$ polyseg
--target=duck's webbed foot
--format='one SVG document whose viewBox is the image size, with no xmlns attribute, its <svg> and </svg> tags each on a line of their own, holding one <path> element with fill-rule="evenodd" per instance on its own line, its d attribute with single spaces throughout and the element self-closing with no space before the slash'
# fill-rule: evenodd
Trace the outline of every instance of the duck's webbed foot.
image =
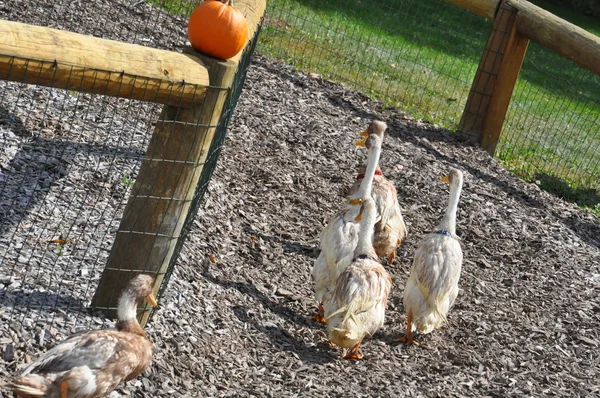
<svg viewBox="0 0 600 398">
<path fill-rule="evenodd" d="M 359 348 L 361 344 L 361 342 L 360 342 L 355 345 L 355 346 L 351 348 L 347 354 L 342 357 L 342 359 L 348 359 L 359 360 L 363 359 L 364 355 L 360 352 Z"/>
<path fill-rule="evenodd" d="M 322 303 L 319 303 L 317 314 L 315 315 L 313 319 L 318 322 L 324 324 L 326 324 L 326 320 L 324 316 L 324 309 Z"/>
<path fill-rule="evenodd" d="M 413 339 L 413 334 L 411 331 L 409 334 L 408 330 L 402 337 L 395 339 L 392 340 L 393 343 L 398 343 L 411 344 L 417 346 L 421 345 Z"/>
<path fill-rule="evenodd" d="M 68 395 L 67 395 L 69 388 L 69 384 L 67 380 L 62 380 L 59 386 L 60 392 L 60 398 L 68 398 Z"/>
<path fill-rule="evenodd" d="M 399 342 L 401 343 L 408 344 L 412 344 L 416 346 L 420 346 L 418 345 L 420 344 L 413 340 L 414 335 L 412 331 L 412 313 L 409 312 L 407 316 L 407 325 L 405 333 L 403 336 L 397 339 L 393 339 L 392 342 L 395 343 Z"/>
</svg>

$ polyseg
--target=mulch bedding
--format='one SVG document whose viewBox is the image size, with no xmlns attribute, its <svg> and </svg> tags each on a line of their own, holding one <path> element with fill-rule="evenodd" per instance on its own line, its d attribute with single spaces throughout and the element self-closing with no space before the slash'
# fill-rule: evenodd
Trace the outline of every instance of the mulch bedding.
<svg viewBox="0 0 600 398">
<path fill-rule="evenodd" d="M 155 349 L 152 367 L 111 396 L 157 397 L 240 396 L 583 396 L 600 395 L 600 224 L 597 218 L 513 176 L 484 152 L 452 134 L 393 110 L 383 110 L 377 102 L 284 64 L 255 55 L 217 167 L 173 275 L 147 330 Z M 363 343 L 363 361 L 339 360 L 340 350 L 329 346 L 322 326 L 311 320 L 315 309 L 310 272 L 319 251 L 318 235 L 356 177 L 356 167 L 366 157 L 365 151 L 351 144 L 375 117 L 389 123 L 380 164 L 385 175 L 395 183 L 409 233 L 393 264 L 386 265 L 394 280 L 384 328 Z M 452 166 L 461 169 L 466 176 L 456 224 L 465 257 L 458 300 L 443 328 L 419 339 L 420 347 L 390 343 L 404 332 L 403 287 L 409 273 L 414 249 L 423 235 L 432 230 L 442 216 L 448 199 L 448 186 L 438 181 Z M 25 321 L 0 335 L 0 383 L 13 376 L 29 360 L 68 335 L 70 322 L 60 323 L 37 314 L 53 332 L 50 344 L 35 334 L 41 323 Z M 0 1 L 0 17 L 31 23 L 52 11 L 32 2 Z M 110 9 L 111 0 L 74 2 L 62 19 L 71 31 L 84 25 L 89 11 Z M 169 41 L 152 38 L 151 45 L 168 48 L 185 41 L 184 20 L 163 16 L 170 30 Z M 122 24 L 140 17 L 139 7 L 150 7 L 139 3 L 120 6 Z M 115 221 L 87 217 L 88 222 L 114 228 Z M 86 314 L 77 316 L 71 323 L 100 323 Z M 117 134 L 140 135 L 140 131 L 123 127 Z M 69 184 L 64 172 L 50 183 Z M 46 112 L 45 118 L 60 118 L 60 112 Z M 60 214 L 64 223 L 74 223 L 67 214 Z M 70 166 L 75 168 L 78 157 L 69 157 Z M 67 284 L 75 297 L 76 282 Z M 107 36 L 115 32 L 106 22 Z M 89 98 L 88 107 L 101 106 Z M 5 157 L 16 155 L 7 149 Z M 36 90 L 33 85 L 20 91 Z"/>
</svg>

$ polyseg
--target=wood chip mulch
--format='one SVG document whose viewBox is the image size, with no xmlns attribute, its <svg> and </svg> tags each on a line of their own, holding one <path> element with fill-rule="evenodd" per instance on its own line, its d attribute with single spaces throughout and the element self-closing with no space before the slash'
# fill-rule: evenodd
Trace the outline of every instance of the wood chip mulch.
<svg viewBox="0 0 600 398">
<path fill-rule="evenodd" d="M 156 350 L 151 368 L 110 396 L 177 397 L 468 396 L 600 396 L 600 219 L 515 177 L 484 152 L 451 133 L 393 110 L 382 110 L 379 102 L 257 54 L 254 58 L 217 167 L 165 295 L 147 329 Z M 159 109 L 147 104 L 132 105 L 127 101 L 104 101 L 98 96 L 82 96 L 78 102 L 53 89 L 3 83 L 0 107 L 0 237 L 3 247 L 0 254 L 0 384 L 14 376 L 23 365 L 79 327 L 100 327 L 107 322 L 76 311 L 50 312 L 51 306 L 79 308 L 91 298 L 126 200 L 127 184 L 122 184 L 123 172 L 134 173 Z M 365 157 L 365 151 L 351 144 L 374 117 L 389 123 L 381 158 L 382 172 L 395 183 L 409 232 L 393 264 L 387 265 L 394 282 L 385 326 L 363 344 L 364 361 L 352 362 L 339 359 L 340 351 L 329 346 L 322 326 L 311 320 L 315 309 L 310 272 L 318 251 L 318 235 L 356 177 L 356 167 Z M 421 347 L 390 343 L 405 330 L 402 294 L 416 244 L 440 220 L 448 200 L 448 187 L 438 180 L 453 166 L 466 174 L 457 225 L 465 258 L 458 299 L 445 327 L 419 339 Z M 0 17 L 31 23 L 61 12 L 62 27 L 82 32 L 91 9 L 122 27 L 105 22 L 106 37 L 128 39 L 117 34 L 143 16 L 144 5 L 105 0 L 76 2 L 54 1 L 57 11 L 32 1 L 0 0 Z M 37 256 L 29 237 L 75 226 L 89 251 L 78 254 L 75 247 L 58 257 L 55 252 Z M 111 141 L 132 152 L 116 165 L 81 157 L 81 149 L 62 137 Z M 47 309 L 32 311 L 14 305 L 21 298 L 13 292 L 35 287 L 33 275 L 49 290 L 56 279 L 62 281 Z M 175 49 L 185 42 L 184 20 L 163 16 L 168 34 L 148 33 L 151 46 Z M 65 120 L 62 113 L 84 105 L 89 116 Z M 12 274 L 20 266 L 33 267 L 22 280 Z M 90 33 L 103 35 L 103 23 L 97 23 Z M 85 211 L 90 194 L 98 207 Z M 118 6 L 120 19 L 105 11 Z M 71 207 L 77 211 L 52 211 L 57 206 Z M 107 236 L 96 245 L 93 236 L 103 233 Z M 57 275 L 47 272 L 60 265 Z M 128 123 L 133 114 L 139 123 Z M 9 209 L 3 202 L 18 203 Z"/>
</svg>

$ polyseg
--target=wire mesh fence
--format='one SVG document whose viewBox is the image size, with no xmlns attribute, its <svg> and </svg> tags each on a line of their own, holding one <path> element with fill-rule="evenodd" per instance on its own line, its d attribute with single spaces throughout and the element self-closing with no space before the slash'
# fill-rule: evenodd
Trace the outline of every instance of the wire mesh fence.
<svg viewBox="0 0 600 398">
<path fill-rule="evenodd" d="M 308 71 L 319 73 L 324 77 L 344 84 L 351 88 L 381 99 L 387 104 L 395 106 L 409 114 L 451 128 L 457 127 L 492 22 L 442 0 L 425 1 L 409 0 L 368 0 L 353 2 L 338 0 L 323 2 L 311 0 L 274 0 L 269 2 L 264 31 L 258 51 L 281 59 Z"/>
<path fill-rule="evenodd" d="M 492 22 L 442 0 L 423 2 L 412 0 L 365 0 L 361 2 L 297 0 L 270 0 L 259 51 L 286 61 L 308 72 L 315 73 L 380 99 L 406 113 L 453 130 L 457 128 L 487 39 L 492 27 Z M 598 147 L 599 77 L 546 49 L 531 42 L 504 128 L 504 133 L 498 148 L 498 154 L 511 170 L 528 179 L 541 181 L 543 187 L 564 197 L 585 205 L 598 206 Z M 575 200 L 574 190 L 580 193 L 588 190 L 591 198 Z"/>
<path fill-rule="evenodd" d="M 530 44 L 514 93 L 498 147 L 497 154 L 511 170 L 531 181 L 536 181 L 545 189 L 584 206 L 595 207 L 600 201 L 600 77 L 562 57 L 534 43 Z"/>
<path fill-rule="evenodd" d="M 4 0 L 0 15 L 2 19 L 55 28 L 88 35 L 156 48 L 175 50 L 180 50 L 185 44 L 185 35 L 188 17 L 201 0 L 93 0 L 84 2 L 63 0 L 39 1 L 35 2 L 11 0 Z"/>
<path fill-rule="evenodd" d="M 0 338 L 15 341 L 17 349 L 25 349 L 32 344 L 37 348 L 44 346 L 49 339 L 57 341 L 77 330 L 112 323 L 104 315 L 116 307 L 119 287 L 135 273 L 150 273 L 161 282 L 159 295 L 164 291 L 176 259 L 217 162 L 229 121 L 238 99 L 258 36 L 258 31 L 244 51 L 231 85 L 212 84 L 204 87 L 182 82 L 198 92 L 193 108 L 178 107 L 177 93 L 167 100 L 167 105 L 109 96 L 55 88 L 53 84 L 38 85 L 33 82 L 9 82 L 0 77 Z M 173 36 L 167 40 L 158 28 L 149 44 L 171 49 L 184 47 L 186 41 L 185 18 L 172 18 L 163 11 L 145 3 L 132 4 L 109 0 L 91 4 L 104 7 L 101 15 L 116 14 L 122 9 L 151 8 L 153 12 L 138 14 L 137 33 L 123 32 L 114 36 L 113 25 L 96 21 L 86 26 L 88 3 L 67 7 L 45 2 L 34 7 L 34 12 L 1 14 L 11 7 L 0 10 L 0 18 L 13 20 L 20 15 L 26 23 L 53 11 L 57 18 L 39 19 L 51 26 L 133 42 L 144 42 L 143 33 L 164 17 L 169 19 Z M 222 112 L 214 108 L 220 96 L 224 96 Z M 154 220 L 143 219 L 144 212 L 158 214 Z M 147 85 L 143 77 L 138 77 L 138 85 Z M 55 64 L 56 69 L 70 66 Z"/>
<path fill-rule="evenodd" d="M 85 308 L 99 278 L 127 199 L 160 109 L 157 105 L 3 81 L 0 110 L 0 242 L 0 311 L 4 324 L 34 326 L 37 322 L 53 326 L 55 316 L 67 317 L 78 325 L 78 312 Z"/>
</svg>

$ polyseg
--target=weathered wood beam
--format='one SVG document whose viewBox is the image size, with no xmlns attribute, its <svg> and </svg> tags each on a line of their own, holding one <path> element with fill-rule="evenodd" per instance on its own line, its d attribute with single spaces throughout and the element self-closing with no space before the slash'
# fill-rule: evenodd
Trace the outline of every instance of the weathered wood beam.
<svg viewBox="0 0 600 398">
<path fill-rule="evenodd" d="M 191 207 L 201 181 L 209 181 L 211 171 L 208 160 L 218 154 L 218 150 L 212 146 L 218 124 L 222 121 L 224 106 L 241 59 L 241 53 L 225 61 L 219 60 L 195 53 L 190 49 L 185 50 L 200 56 L 210 74 L 210 84 L 203 102 L 188 108 L 173 106 L 165 106 L 156 126 L 130 196 L 106 267 L 92 302 L 92 307 L 105 310 L 109 317 L 114 317 L 118 297 L 130 278 L 138 272 L 144 272 L 157 276 L 156 288 L 160 286 L 175 258 L 176 249 L 184 238 L 185 220 L 195 210 Z M 266 0 L 239 0 L 234 3 L 246 16 L 249 26 L 249 37 L 253 38 L 266 7 Z M 142 325 L 146 322 L 150 313 L 147 309 L 140 318 Z"/>
<path fill-rule="evenodd" d="M 501 135 L 503 126 L 513 93 L 529 42 L 527 38 L 518 33 L 515 26 L 513 26 L 510 33 L 504 53 L 489 102 L 487 111 L 480 136 L 480 144 L 481 148 L 487 151 L 490 155 L 494 155 L 496 147 Z"/>
<path fill-rule="evenodd" d="M 477 15 L 479 15 L 488 19 L 494 19 L 500 0 L 446 0 Z"/>
<path fill-rule="evenodd" d="M 196 56 L 103 39 L 60 30 L 0 20 L 0 79 L 46 86 L 90 93 L 100 94 L 182 106 L 189 106 L 202 100 L 209 81 L 208 71 L 200 59 Z"/>
<path fill-rule="evenodd" d="M 234 0 L 233 2 L 234 6 L 240 10 L 247 20 L 248 26 L 248 38 L 253 38 L 264 15 L 266 8 L 267 0 Z M 232 61 L 238 63 L 244 50 L 243 48 L 236 56 L 229 59 Z"/>
<path fill-rule="evenodd" d="M 527 47 L 528 40 L 517 33 L 515 23 L 517 15 L 517 10 L 503 2 L 500 7 L 480 61 L 478 69 L 470 91 L 462 118 L 458 129 L 467 136 L 477 139 L 488 152 L 493 155 L 495 147 L 500 135 L 504 120 Z"/>
<path fill-rule="evenodd" d="M 516 26 L 518 33 L 536 42 L 600 76 L 600 38 L 569 22 L 564 20 L 545 10 L 525 0 L 508 0 L 507 4 L 518 10 L 516 21 Z"/>
</svg>

